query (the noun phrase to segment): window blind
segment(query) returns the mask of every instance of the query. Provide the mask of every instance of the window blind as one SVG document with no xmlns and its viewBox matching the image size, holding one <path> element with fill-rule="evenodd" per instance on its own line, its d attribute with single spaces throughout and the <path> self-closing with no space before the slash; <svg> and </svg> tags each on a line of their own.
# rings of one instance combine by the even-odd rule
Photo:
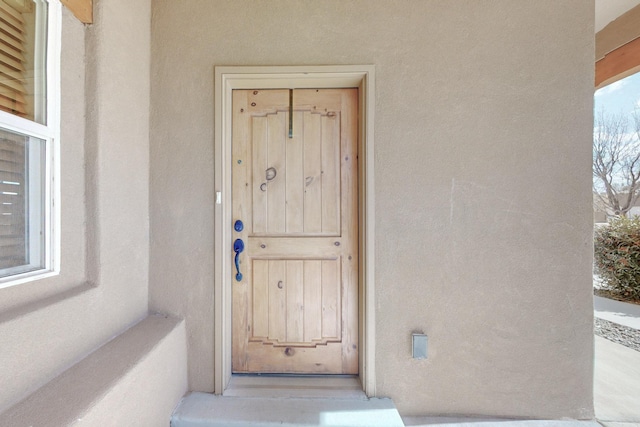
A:
<svg viewBox="0 0 640 427">
<path fill-rule="evenodd" d="M 26 30 L 25 21 L 21 13 L 8 4 L 4 0 L 0 0 L 0 109 L 22 117 L 28 117 L 27 103 L 25 97 L 27 93 L 25 86 L 25 77 Z"/>
<path fill-rule="evenodd" d="M 28 137 L 11 132 L 0 130 L 0 269 L 10 268 L 28 264 L 28 234 L 26 180 L 26 173 L 28 169 Z M 0 109 L 12 114 L 30 119 L 27 103 L 27 47 L 28 43 L 26 35 L 27 25 L 22 13 L 5 0 L 0 0 Z M 13 5 L 18 7 L 26 5 L 23 1 Z"/>
<path fill-rule="evenodd" d="M 26 216 L 26 197 L 25 172 L 27 168 L 27 137 L 6 132 L 0 132 L 0 269 L 9 268 L 23 265 L 27 263 Z"/>
</svg>

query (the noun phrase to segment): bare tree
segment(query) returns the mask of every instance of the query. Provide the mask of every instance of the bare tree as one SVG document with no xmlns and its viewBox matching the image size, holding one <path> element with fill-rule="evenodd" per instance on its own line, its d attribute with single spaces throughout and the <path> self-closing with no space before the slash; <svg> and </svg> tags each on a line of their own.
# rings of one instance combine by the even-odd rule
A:
<svg viewBox="0 0 640 427">
<path fill-rule="evenodd" d="M 608 115 L 601 111 L 595 118 L 593 149 L 593 188 L 596 204 L 610 216 L 626 216 L 640 196 L 640 115 L 637 110 L 632 116 L 632 132 L 627 132 L 629 126 L 628 121 L 623 115 Z"/>
</svg>

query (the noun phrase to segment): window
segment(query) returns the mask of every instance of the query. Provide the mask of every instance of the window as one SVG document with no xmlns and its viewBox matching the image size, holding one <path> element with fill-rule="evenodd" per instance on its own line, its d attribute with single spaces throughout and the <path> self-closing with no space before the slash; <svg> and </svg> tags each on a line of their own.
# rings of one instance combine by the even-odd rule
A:
<svg viewBox="0 0 640 427">
<path fill-rule="evenodd" d="M 57 193 L 54 183 L 54 165 L 58 140 L 57 105 L 58 94 L 57 71 L 59 47 L 59 0 L 0 0 L 0 287 L 16 284 L 57 271 L 54 252 L 56 239 L 54 197 Z"/>
</svg>

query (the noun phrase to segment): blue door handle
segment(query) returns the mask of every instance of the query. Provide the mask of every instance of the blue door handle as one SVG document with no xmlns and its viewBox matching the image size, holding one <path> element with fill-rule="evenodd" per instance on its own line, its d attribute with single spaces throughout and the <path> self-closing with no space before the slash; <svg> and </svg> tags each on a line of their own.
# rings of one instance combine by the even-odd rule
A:
<svg viewBox="0 0 640 427">
<path fill-rule="evenodd" d="M 242 280 L 243 276 L 240 271 L 239 260 L 239 254 L 244 251 L 244 242 L 240 239 L 236 239 L 233 246 L 233 249 L 235 253 L 235 265 L 237 273 L 236 276 L 236 281 L 240 282 Z"/>
</svg>

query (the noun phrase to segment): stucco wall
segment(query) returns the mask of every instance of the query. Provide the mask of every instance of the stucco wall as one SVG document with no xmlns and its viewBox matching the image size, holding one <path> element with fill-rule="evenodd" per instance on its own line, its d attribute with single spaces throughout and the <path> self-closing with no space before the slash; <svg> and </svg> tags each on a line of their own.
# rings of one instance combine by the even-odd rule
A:
<svg viewBox="0 0 640 427">
<path fill-rule="evenodd" d="M 199 391 L 213 391 L 213 205 L 213 99 L 214 65 L 285 65 L 374 64 L 376 68 L 375 177 L 377 340 L 375 350 L 378 395 L 392 397 L 403 415 L 456 413 L 548 418 L 592 416 L 591 163 L 593 72 L 593 1 L 438 0 L 390 1 L 184 1 L 153 0 L 151 55 L 151 189 L 150 308 L 186 317 L 188 334 L 190 387 Z M 410 333 L 418 328 L 429 335 L 429 360 L 411 360 Z"/>
<path fill-rule="evenodd" d="M 95 24 L 85 28 L 67 10 L 63 10 L 61 106 L 61 222 L 61 273 L 57 277 L 28 283 L 0 290 L 0 411 L 11 405 L 42 385 L 112 337 L 146 315 L 148 310 L 148 224 L 150 1 L 107 0 L 94 2 Z"/>
</svg>

